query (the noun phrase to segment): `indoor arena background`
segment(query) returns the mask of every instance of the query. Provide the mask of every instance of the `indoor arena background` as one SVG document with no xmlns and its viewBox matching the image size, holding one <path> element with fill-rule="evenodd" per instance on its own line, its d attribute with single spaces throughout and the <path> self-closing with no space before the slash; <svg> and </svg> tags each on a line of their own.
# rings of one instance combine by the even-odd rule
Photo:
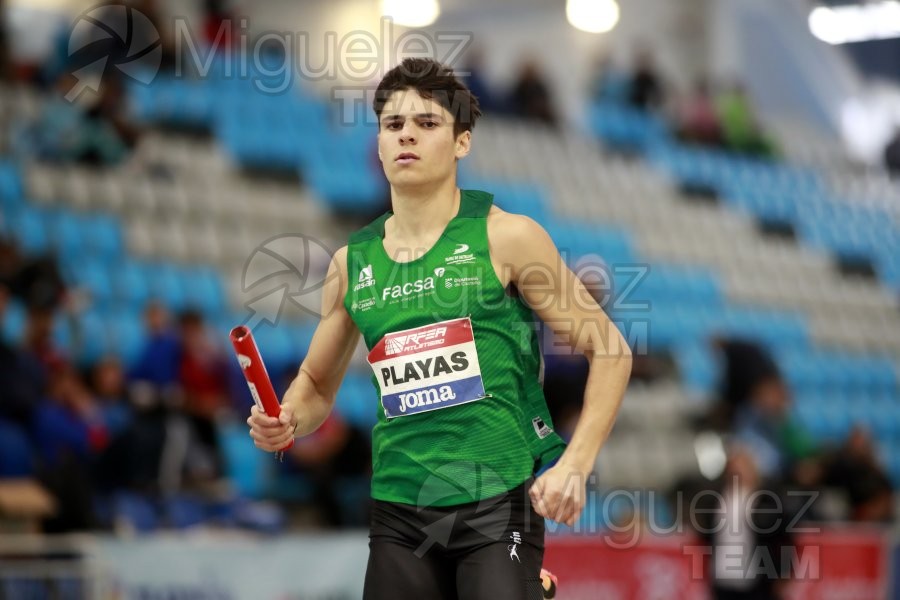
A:
<svg viewBox="0 0 900 600">
<path fill-rule="evenodd" d="M 897 1 L 807 0 L 256 0 L 143 0 L 99 6 L 73 0 L 4 0 L 0 55 L 0 598 L 358 599 L 365 569 L 370 430 L 378 410 L 362 343 L 339 393 L 334 416 L 279 462 L 254 448 L 244 422 L 252 401 L 226 336 L 233 325 L 251 323 L 277 389 L 283 390 L 297 369 L 313 332 L 327 260 L 353 230 L 390 207 L 376 152 L 370 93 L 382 74 L 405 56 L 429 55 L 456 66 L 481 102 L 486 116 L 475 126 L 472 155 L 461 164 L 461 186 L 491 190 L 499 207 L 536 218 L 621 328 L 635 355 L 634 373 L 614 431 L 599 456 L 584 513 L 575 528 L 548 524 L 546 565 L 560 577 L 559 599 L 707 599 L 715 582 L 778 575 L 785 599 L 900 599 L 896 488 L 900 483 L 900 10 Z M 577 418 L 587 363 L 570 356 L 541 331 L 546 356 L 545 387 L 557 431 L 568 437 Z M 710 504 L 730 478 L 740 478 L 770 501 L 766 531 L 731 535 L 709 529 Z M 718 573 L 707 560 L 730 539 L 752 556 L 749 569 Z"/>
</svg>

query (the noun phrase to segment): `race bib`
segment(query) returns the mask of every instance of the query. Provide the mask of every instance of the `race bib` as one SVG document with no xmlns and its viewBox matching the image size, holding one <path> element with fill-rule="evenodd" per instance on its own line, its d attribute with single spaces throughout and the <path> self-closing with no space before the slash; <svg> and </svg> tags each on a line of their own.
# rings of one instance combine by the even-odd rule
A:
<svg viewBox="0 0 900 600">
<path fill-rule="evenodd" d="M 466 317 L 387 334 L 377 343 L 368 355 L 368 361 L 374 371 L 380 389 L 383 408 L 388 419 L 460 405 L 486 397 L 470 319 Z"/>
</svg>

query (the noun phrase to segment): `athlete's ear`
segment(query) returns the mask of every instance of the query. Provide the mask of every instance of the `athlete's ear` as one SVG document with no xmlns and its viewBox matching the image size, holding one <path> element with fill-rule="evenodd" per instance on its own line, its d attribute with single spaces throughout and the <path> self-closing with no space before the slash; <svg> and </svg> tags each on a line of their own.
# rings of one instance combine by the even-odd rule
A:
<svg viewBox="0 0 900 600">
<path fill-rule="evenodd" d="M 471 131 L 465 131 L 457 137 L 455 151 L 456 158 L 459 159 L 463 158 L 468 155 L 471 149 Z"/>
</svg>

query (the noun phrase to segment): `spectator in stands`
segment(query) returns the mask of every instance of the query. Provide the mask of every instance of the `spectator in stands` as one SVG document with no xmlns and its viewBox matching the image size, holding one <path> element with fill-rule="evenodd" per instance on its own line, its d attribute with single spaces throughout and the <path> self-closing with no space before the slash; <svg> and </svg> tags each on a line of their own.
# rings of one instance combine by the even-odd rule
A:
<svg viewBox="0 0 900 600">
<path fill-rule="evenodd" d="M 208 47 L 227 51 L 232 48 L 235 40 L 235 27 L 237 20 L 235 15 L 227 8 L 224 0 L 204 0 L 204 6 L 205 10 L 203 26 L 203 38 Z"/>
<path fill-rule="evenodd" d="M 4 286 L 13 296 L 27 306 L 45 309 L 53 309 L 63 300 L 66 290 L 56 262 L 52 257 L 45 255 L 26 257 L 22 255 L 18 247 L 13 241 L 0 237 L 0 285 Z"/>
<path fill-rule="evenodd" d="M 144 318 L 146 331 L 145 346 L 139 354 L 128 380 L 140 387 L 149 387 L 152 394 L 158 393 L 165 394 L 178 384 L 181 350 L 178 335 L 171 327 L 169 313 L 161 303 L 152 300 L 145 309 Z M 138 404 L 144 404 L 140 398 L 146 398 L 147 393 L 137 389 Z"/>
<path fill-rule="evenodd" d="M 55 85 L 55 91 L 46 103 L 36 121 L 26 128 L 17 142 L 21 152 L 34 155 L 43 160 L 63 163 L 76 162 L 97 166 L 117 164 L 126 158 L 138 139 L 139 130 L 127 117 L 123 86 L 120 76 L 108 76 L 103 79 L 97 97 L 93 98 L 87 89 L 74 101 L 69 101 L 65 96 L 82 84 L 70 73 L 62 73 Z"/>
<path fill-rule="evenodd" d="M 702 539 L 711 547 L 709 577 L 714 599 L 720 600 L 776 600 L 784 597 L 785 579 L 791 575 L 783 571 L 784 565 L 793 563 L 782 560 L 784 553 L 794 551 L 789 526 L 792 521 L 792 505 L 787 502 L 780 490 L 761 477 L 752 453 L 738 445 L 730 449 L 724 473 L 711 490 L 695 495 L 691 503 L 692 509 L 690 521 Z"/>
<path fill-rule="evenodd" d="M 30 425 L 34 410 L 46 390 L 46 379 L 44 369 L 36 359 L 0 337 L 0 420 L 4 420 L 22 429 L 26 428 Z M 0 282 L 0 322 L 1 322 L 11 295 L 5 286 Z"/>
<path fill-rule="evenodd" d="M 777 154 L 775 146 L 765 133 L 757 118 L 750 99 L 742 85 L 736 84 L 721 94 L 717 100 L 717 105 L 720 121 L 722 125 L 724 142 L 728 148 L 735 152 L 764 157 L 773 157 Z"/>
<path fill-rule="evenodd" d="M 489 84 L 486 78 L 483 66 L 484 62 L 482 52 L 478 49 L 471 49 L 466 56 L 465 64 L 460 72 L 468 74 L 461 78 L 478 101 L 483 114 L 498 113 L 501 109 L 500 103 L 496 94 Z"/>
<path fill-rule="evenodd" d="M 94 160 L 101 164 L 114 164 L 121 161 L 136 145 L 140 132 L 128 114 L 128 104 L 122 76 L 106 76 L 102 83 L 98 99 L 87 112 L 87 119 L 94 133 L 97 157 L 82 157 L 82 160 Z"/>
<path fill-rule="evenodd" d="M 126 487 L 151 491 L 159 489 L 162 468 L 162 461 L 171 414 L 180 410 L 183 399 L 180 383 L 181 344 L 178 334 L 172 327 L 169 313 L 161 303 L 152 300 L 144 310 L 145 344 L 127 377 L 127 396 L 131 408 L 132 420 L 127 435 L 114 439 L 112 449 L 104 455 L 100 469 L 102 483 L 108 487 Z M 167 471 L 180 473 L 180 465 Z"/>
<path fill-rule="evenodd" d="M 91 372 L 91 387 L 93 395 L 96 399 L 100 415 L 105 428 L 111 437 L 116 437 L 125 433 L 130 426 L 132 417 L 130 405 L 128 401 L 125 374 L 121 363 L 117 357 L 109 356 L 100 360 L 93 368 Z"/>
<path fill-rule="evenodd" d="M 539 121 L 552 126 L 557 125 L 557 116 L 554 108 L 549 85 L 541 73 L 537 62 L 533 59 L 524 61 L 510 95 L 510 106 L 514 114 L 527 119 Z"/>
<path fill-rule="evenodd" d="M 223 473 L 216 426 L 217 422 L 229 406 L 227 395 L 227 367 L 226 358 L 208 336 L 202 314 L 192 309 L 181 314 L 179 321 L 181 344 L 179 371 L 179 381 L 184 394 L 184 412 L 188 417 L 196 440 L 199 444 L 196 456 L 188 458 L 190 463 L 198 466 L 198 474 L 203 477 L 207 468 L 210 476 L 215 477 Z"/>
<path fill-rule="evenodd" d="M 53 339 L 53 330 L 56 314 L 53 309 L 39 306 L 33 306 L 28 309 L 27 313 L 25 331 L 22 343 L 22 349 L 38 363 L 43 368 L 45 373 L 50 374 L 66 363 L 66 358 L 62 351 L 58 348 Z"/>
<path fill-rule="evenodd" d="M 718 398 L 708 418 L 710 426 L 722 431 L 731 429 L 736 412 L 750 397 L 753 391 L 760 382 L 770 378 L 781 378 L 780 371 L 769 353 L 757 343 L 750 340 L 717 336 L 712 338 L 711 345 L 721 356 L 723 367 L 719 382 Z"/>
<path fill-rule="evenodd" d="M 722 135 L 721 126 L 715 103 L 710 91 L 710 86 L 706 80 L 702 79 L 696 83 L 693 92 L 682 102 L 677 119 L 678 134 L 682 141 L 709 146 L 720 146 L 722 142 Z"/>
<path fill-rule="evenodd" d="M 610 53 L 602 52 L 595 57 L 589 84 L 589 94 L 594 102 L 610 102 L 618 104 L 626 103 L 630 83 L 628 75 L 617 68 Z"/>
<path fill-rule="evenodd" d="M 850 520 L 857 521 L 889 522 L 893 519 L 894 497 L 891 483 L 878 461 L 871 438 L 864 428 L 857 426 L 851 432 L 844 444 L 824 460 L 824 483 L 845 490 L 850 504 Z"/>
<path fill-rule="evenodd" d="M 65 460 L 69 455 L 85 462 L 94 454 L 103 450 L 108 443 L 109 438 L 98 402 L 84 383 L 76 369 L 67 363 L 61 363 L 53 371 L 50 378 L 48 401 L 40 405 L 35 424 L 37 432 L 38 445 L 47 464 L 54 465 Z"/>
<path fill-rule="evenodd" d="M 768 478 L 784 477 L 790 480 L 805 479 L 799 483 L 808 484 L 813 483 L 810 479 L 815 477 L 808 466 L 814 460 L 816 449 L 811 439 L 794 421 L 789 413 L 790 393 L 781 377 L 769 376 L 757 382 L 751 391 L 747 402 L 738 410 L 735 420 L 735 436 L 754 457 L 754 461 L 762 475 Z"/>
<path fill-rule="evenodd" d="M 45 392 L 45 384 L 42 368 L 0 335 L 0 477 L 23 477 L 31 475 L 35 466 L 34 451 L 29 434 L 29 430 L 35 410 Z M 0 323 L 2 323 L 10 293 L 4 284 L 0 282 Z"/>
<path fill-rule="evenodd" d="M 48 398 L 37 407 L 33 425 L 33 434 L 41 459 L 40 480 L 57 500 L 59 512 L 43 525 L 46 532 L 61 532 L 91 529 L 94 525 L 91 472 L 95 458 L 108 446 L 109 438 L 96 401 L 87 389 L 76 370 L 67 363 L 56 367 L 51 375 Z"/>
<path fill-rule="evenodd" d="M 652 53 L 647 49 L 640 49 L 636 56 L 635 65 L 629 85 L 628 103 L 638 110 L 651 111 L 659 110 L 665 102 L 665 93 L 662 79 L 657 70 Z"/>
<path fill-rule="evenodd" d="M 69 73 L 60 74 L 54 85 L 54 91 L 43 105 L 40 113 L 35 121 L 26 127 L 16 141 L 20 153 L 33 155 L 42 160 L 62 163 L 75 161 L 85 152 L 88 145 L 88 136 L 84 120 L 84 110 L 82 105 L 66 101 L 65 97 L 78 83 L 78 79 Z"/>
<path fill-rule="evenodd" d="M 884 163 L 886 168 L 893 177 L 900 176 L 900 127 L 897 128 L 893 137 L 886 147 L 884 153 Z"/>
</svg>

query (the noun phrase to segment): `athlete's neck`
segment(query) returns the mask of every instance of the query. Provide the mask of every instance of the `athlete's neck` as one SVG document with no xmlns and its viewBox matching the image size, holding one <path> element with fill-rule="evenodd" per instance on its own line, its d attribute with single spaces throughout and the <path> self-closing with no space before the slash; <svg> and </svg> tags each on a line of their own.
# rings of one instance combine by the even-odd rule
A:
<svg viewBox="0 0 900 600">
<path fill-rule="evenodd" d="M 460 193 L 454 178 L 439 187 L 428 190 L 402 190 L 392 189 L 392 204 L 393 216 L 390 220 L 392 232 L 398 239 L 415 240 L 440 234 L 457 213 L 460 205 Z"/>
</svg>

